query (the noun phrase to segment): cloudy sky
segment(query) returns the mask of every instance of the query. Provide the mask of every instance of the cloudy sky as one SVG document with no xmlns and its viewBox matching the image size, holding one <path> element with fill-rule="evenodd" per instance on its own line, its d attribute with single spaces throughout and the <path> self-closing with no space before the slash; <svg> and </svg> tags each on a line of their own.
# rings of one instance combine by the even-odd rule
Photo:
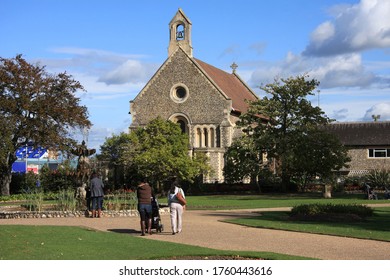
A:
<svg viewBox="0 0 390 280">
<path fill-rule="evenodd" d="M 69 0 L 65 1 L 43 0 L 0 0 L 1 7 L 0 26 L 0 57 L 10 58 L 20 53 L 29 61 L 46 65 L 49 72 L 56 73 L 67 71 L 86 88 L 86 92 L 79 94 L 82 104 L 87 106 L 93 126 L 86 137 L 89 145 L 98 149 L 106 137 L 126 131 L 131 121 L 128 102 L 133 99 L 168 56 L 167 50 L 169 37 L 168 24 L 180 7 L 192 22 L 192 41 L 195 57 L 230 73 L 230 65 L 234 62 L 239 65 L 237 72 L 261 97 L 264 93 L 258 87 L 263 84 L 272 83 L 275 77 L 285 78 L 305 73 L 321 82 L 318 94 L 310 99 L 315 106 L 319 105 L 328 116 L 339 121 L 372 121 L 372 115 L 381 115 L 380 120 L 390 120 L 390 0 L 240 0 L 153 0 L 139 1 L 117 0 Z"/>
</svg>

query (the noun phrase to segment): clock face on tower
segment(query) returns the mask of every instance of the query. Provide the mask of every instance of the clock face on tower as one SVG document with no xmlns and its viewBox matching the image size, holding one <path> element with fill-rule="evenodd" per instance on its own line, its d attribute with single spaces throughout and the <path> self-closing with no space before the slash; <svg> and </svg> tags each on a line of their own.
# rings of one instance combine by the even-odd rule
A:
<svg viewBox="0 0 390 280">
<path fill-rule="evenodd" d="M 185 26 L 181 24 L 177 26 L 176 29 L 176 39 L 177 41 L 184 40 L 185 36 L 184 27 Z"/>
</svg>

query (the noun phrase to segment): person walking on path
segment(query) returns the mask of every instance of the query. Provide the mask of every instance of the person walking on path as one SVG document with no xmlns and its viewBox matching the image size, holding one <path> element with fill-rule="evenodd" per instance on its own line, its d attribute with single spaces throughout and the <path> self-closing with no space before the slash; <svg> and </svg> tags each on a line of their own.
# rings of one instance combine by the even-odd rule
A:
<svg viewBox="0 0 390 280">
<path fill-rule="evenodd" d="M 101 217 L 103 204 L 104 190 L 103 192 L 104 185 L 102 181 L 98 176 L 98 175 L 95 171 L 92 175 L 92 178 L 90 184 L 90 188 L 92 203 L 92 218 L 98 217 L 99 218 Z"/>
<path fill-rule="evenodd" d="M 153 194 L 153 192 L 151 186 L 145 181 L 147 180 L 144 180 L 138 184 L 137 191 L 138 205 L 138 209 L 140 216 L 141 236 L 144 236 L 146 231 L 146 225 L 147 227 L 147 233 L 152 234 L 151 228 L 152 224 L 152 206 L 151 201 Z M 147 224 L 146 222 L 147 219 Z"/>
<path fill-rule="evenodd" d="M 172 231 L 172 235 L 175 235 L 177 233 L 181 233 L 182 229 L 182 218 L 185 207 L 185 203 L 186 204 L 184 191 L 180 188 L 178 183 L 174 182 L 171 187 L 168 193 L 168 204 L 170 208 L 170 216 Z"/>
</svg>

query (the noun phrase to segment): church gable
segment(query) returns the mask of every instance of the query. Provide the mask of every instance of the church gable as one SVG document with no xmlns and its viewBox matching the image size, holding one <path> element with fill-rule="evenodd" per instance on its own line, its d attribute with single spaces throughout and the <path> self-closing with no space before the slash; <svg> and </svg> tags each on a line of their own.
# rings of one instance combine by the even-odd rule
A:
<svg viewBox="0 0 390 280">
<path fill-rule="evenodd" d="M 220 124 L 230 111 L 232 106 L 230 98 L 223 94 L 185 52 L 180 47 L 161 67 L 136 98 L 132 101 L 131 110 L 133 117 L 133 122 L 139 125 L 144 125 L 157 116 L 168 119 L 175 114 L 180 113 L 188 117 L 193 124 L 206 123 Z"/>
<path fill-rule="evenodd" d="M 191 40 L 191 32 L 192 24 L 180 8 L 169 24 L 169 35 L 168 58 L 162 65 L 155 74 L 130 104 L 130 112 L 132 116 L 132 122 L 130 130 L 147 125 L 152 120 L 158 117 L 178 123 L 184 133 L 189 135 L 189 153 L 193 155 L 198 152 L 206 154 L 209 159 L 210 165 L 214 171 L 203 178 L 203 182 L 210 182 L 223 181 L 224 154 L 226 147 L 230 146 L 234 138 L 240 134 L 241 130 L 235 126 L 239 115 L 246 112 L 248 108 L 247 101 L 255 101 L 257 97 L 235 72 L 236 66 L 232 65 L 233 73 L 228 73 L 193 57 L 193 52 Z"/>
</svg>

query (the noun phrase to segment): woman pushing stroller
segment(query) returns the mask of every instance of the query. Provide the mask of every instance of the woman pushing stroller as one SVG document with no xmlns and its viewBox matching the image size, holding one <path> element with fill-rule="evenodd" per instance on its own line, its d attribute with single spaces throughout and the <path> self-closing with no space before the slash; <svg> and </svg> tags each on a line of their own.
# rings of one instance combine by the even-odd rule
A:
<svg viewBox="0 0 390 280">
<path fill-rule="evenodd" d="M 147 182 L 145 179 L 140 182 L 139 183 L 137 187 L 138 209 L 140 216 L 141 235 L 145 237 L 145 232 L 152 234 L 151 228 L 152 222 L 152 203 L 151 199 L 153 196 L 153 192 L 151 187 Z"/>
</svg>

